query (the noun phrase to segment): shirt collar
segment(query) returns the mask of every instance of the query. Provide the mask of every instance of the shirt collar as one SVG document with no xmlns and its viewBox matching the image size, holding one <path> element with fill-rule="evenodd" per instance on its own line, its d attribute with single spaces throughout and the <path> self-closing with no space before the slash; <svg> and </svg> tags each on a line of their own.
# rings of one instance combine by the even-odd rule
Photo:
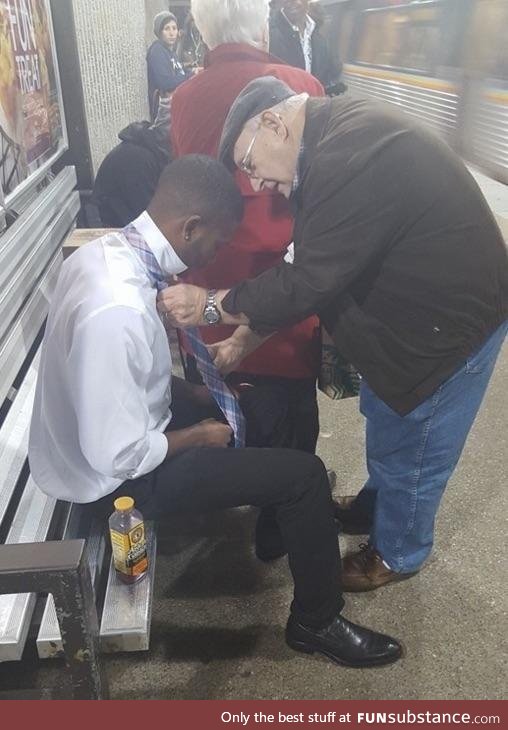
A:
<svg viewBox="0 0 508 730">
<path fill-rule="evenodd" d="M 298 156 L 295 174 L 292 185 L 292 193 L 296 192 L 298 188 L 301 181 L 302 164 L 304 156 L 304 149 L 305 151 L 303 137 L 302 135 L 302 140 L 300 146 L 299 154 Z"/>
<path fill-rule="evenodd" d="M 311 36 L 315 29 L 316 25 L 315 21 L 308 15 L 306 17 L 306 25 L 303 33 L 301 33 L 299 27 L 293 24 L 288 18 L 285 13 L 283 9 L 280 10 L 281 13 L 293 30 L 295 32 L 302 36 Z"/>
<path fill-rule="evenodd" d="M 131 223 L 147 243 L 155 257 L 163 273 L 169 275 L 178 275 L 184 272 L 188 268 L 179 257 L 171 244 L 165 237 L 146 210 L 142 214 Z"/>
</svg>

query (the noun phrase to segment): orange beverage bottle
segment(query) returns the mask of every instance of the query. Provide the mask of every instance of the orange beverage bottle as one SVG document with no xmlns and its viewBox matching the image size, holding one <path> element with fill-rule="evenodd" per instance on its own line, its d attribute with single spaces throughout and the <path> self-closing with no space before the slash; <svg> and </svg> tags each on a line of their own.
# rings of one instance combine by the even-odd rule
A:
<svg viewBox="0 0 508 730">
<path fill-rule="evenodd" d="M 148 563 L 144 522 L 142 514 L 134 508 L 134 500 L 128 496 L 117 498 L 114 502 L 115 512 L 109 517 L 109 525 L 114 564 L 118 577 L 124 582 L 130 584 L 139 581 L 148 573 Z"/>
</svg>

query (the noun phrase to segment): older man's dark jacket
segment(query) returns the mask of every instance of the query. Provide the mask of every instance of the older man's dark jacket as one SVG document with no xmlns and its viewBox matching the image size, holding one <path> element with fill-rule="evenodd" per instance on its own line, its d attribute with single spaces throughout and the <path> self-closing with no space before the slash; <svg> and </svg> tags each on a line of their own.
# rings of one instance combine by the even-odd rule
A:
<svg viewBox="0 0 508 730">
<path fill-rule="evenodd" d="M 325 100 L 312 99 L 308 101 L 300 184 L 296 193 L 295 265 L 282 264 L 234 288 L 224 301 L 226 312 L 247 314 L 256 329 L 269 330 L 298 320 L 314 312 L 320 313 L 338 348 L 357 368 L 377 395 L 398 413 L 405 415 L 431 395 L 470 356 L 508 316 L 508 258 L 502 236 L 488 205 L 476 183 L 459 158 L 438 138 L 390 107 L 378 103 L 339 97 Z"/>
</svg>

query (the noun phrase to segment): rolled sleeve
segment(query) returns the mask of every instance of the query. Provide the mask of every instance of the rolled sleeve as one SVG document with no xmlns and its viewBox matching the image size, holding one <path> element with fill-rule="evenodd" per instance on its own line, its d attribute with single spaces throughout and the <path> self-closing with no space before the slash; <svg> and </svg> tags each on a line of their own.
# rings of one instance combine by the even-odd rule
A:
<svg viewBox="0 0 508 730">
<path fill-rule="evenodd" d="M 156 469 L 165 460 L 168 450 L 168 440 L 164 434 L 156 431 L 152 431 L 147 434 L 148 449 L 145 456 L 135 469 L 130 470 L 121 477 L 125 479 L 133 480 L 145 475 Z"/>
</svg>

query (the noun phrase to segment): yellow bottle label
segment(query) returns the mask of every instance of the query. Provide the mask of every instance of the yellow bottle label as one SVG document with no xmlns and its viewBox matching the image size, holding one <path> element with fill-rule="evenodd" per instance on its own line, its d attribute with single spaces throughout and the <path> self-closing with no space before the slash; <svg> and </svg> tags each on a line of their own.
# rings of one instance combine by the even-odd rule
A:
<svg viewBox="0 0 508 730">
<path fill-rule="evenodd" d="M 129 576 L 136 576 L 146 571 L 148 567 L 144 524 L 142 521 L 127 533 L 121 533 L 114 530 L 110 530 L 111 540 L 115 569 Z"/>
</svg>

